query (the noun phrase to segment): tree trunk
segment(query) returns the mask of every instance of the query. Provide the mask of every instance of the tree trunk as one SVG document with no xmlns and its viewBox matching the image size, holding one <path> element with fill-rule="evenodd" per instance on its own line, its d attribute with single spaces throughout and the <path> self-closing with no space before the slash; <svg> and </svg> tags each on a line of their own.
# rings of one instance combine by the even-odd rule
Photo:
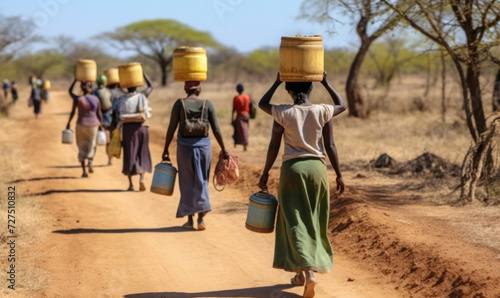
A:
<svg viewBox="0 0 500 298">
<path fill-rule="evenodd" d="M 358 80 L 361 67 L 365 57 L 368 51 L 371 41 L 362 41 L 361 45 L 350 68 L 346 84 L 346 92 L 349 110 L 349 115 L 355 117 L 363 118 L 367 118 L 368 114 L 358 84 Z"/>
<path fill-rule="evenodd" d="M 167 86 L 167 75 L 168 77 L 167 66 L 165 65 L 161 65 L 161 83 L 163 87 Z"/>
<path fill-rule="evenodd" d="M 442 80 L 441 93 L 442 101 L 441 99 L 442 113 L 442 120 L 444 124 L 446 121 L 446 62 L 444 54 L 441 55 L 442 73 L 441 78 Z"/>
<path fill-rule="evenodd" d="M 485 131 L 486 131 L 486 121 L 482 101 L 479 78 L 479 72 L 475 70 L 469 66 L 467 69 L 467 86 L 469 90 L 471 99 L 472 107 L 472 113 L 474 117 L 477 134 L 479 135 Z"/>
</svg>

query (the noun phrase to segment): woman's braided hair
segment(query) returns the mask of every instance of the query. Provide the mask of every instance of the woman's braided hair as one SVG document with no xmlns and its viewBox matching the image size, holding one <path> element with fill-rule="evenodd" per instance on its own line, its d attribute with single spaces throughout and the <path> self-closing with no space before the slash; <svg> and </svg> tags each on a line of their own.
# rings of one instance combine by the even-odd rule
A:
<svg viewBox="0 0 500 298">
<path fill-rule="evenodd" d="M 312 90 L 313 84 L 312 86 L 312 82 L 286 82 L 285 84 L 285 88 L 287 91 L 291 91 L 295 94 L 294 103 L 295 104 L 300 104 L 304 103 L 306 99 L 309 95 Z"/>
</svg>

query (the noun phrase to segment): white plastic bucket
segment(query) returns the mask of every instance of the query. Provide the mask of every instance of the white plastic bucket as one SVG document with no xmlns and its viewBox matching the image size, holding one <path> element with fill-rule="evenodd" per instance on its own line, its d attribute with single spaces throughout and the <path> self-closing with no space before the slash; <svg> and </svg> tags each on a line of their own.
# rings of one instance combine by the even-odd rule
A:
<svg viewBox="0 0 500 298">
<path fill-rule="evenodd" d="M 62 132 L 62 143 L 65 144 L 72 144 L 73 140 L 73 134 L 72 130 L 68 129 L 67 129 Z"/>
<path fill-rule="evenodd" d="M 98 131 L 97 136 L 97 145 L 101 145 L 99 146 L 106 145 L 107 143 L 107 137 L 105 132 L 103 131 Z"/>
</svg>

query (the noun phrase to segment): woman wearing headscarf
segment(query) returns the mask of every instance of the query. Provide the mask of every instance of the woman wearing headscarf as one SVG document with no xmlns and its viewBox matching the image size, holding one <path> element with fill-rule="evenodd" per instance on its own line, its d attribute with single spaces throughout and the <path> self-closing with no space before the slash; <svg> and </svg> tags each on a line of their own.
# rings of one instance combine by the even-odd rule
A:
<svg viewBox="0 0 500 298">
<path fill-rule="evenodd" d="M 97 138 L 97 134 L 99 127 L 102 131 L 102 117 L 100 103 L 99 99 L 94 95 L 91 94 L 92 90 L 92 81 L 81 82 L 80 87 L 83 94 L 81 95 L 77 95 L 73 93 L 73 89 L 76 82 L 75 78 L 69 89 L 69 94 L 73 100 L 73 104 L 69 119 L 67 124 L 66 129 L 70 129 L 70 124 L 75 114 L 77 107 L 78 109 L 78 114 L 75 132 L 77 145 L 79 150 L 78 158 L 83 170 L 82 177 L 88 177 L 88 176 L 85 166 L 85 160 L 88 160 L 88 172 L 93 174 L 93 159 L 96 152 Z"/>
<path fill-rule="evenodd" d="M 169 154 L 169 146 L 173 138 L 175 130 L 179 126 L 177 137 L 177 160 L 179 175 L 179 184 L 181 196 L 176 215 L 177 219 L 188 215 L 188 221 L 182 226 L 187 229 L 194 229 L 193 216 L 198 213 L 197 224 L 198 230 L 205 230 L 206 226 L 203 218 L 211 209 L 209 198 L 208 183 L 212 157 L 211 141 L 208 135 L 208 124 L 210 125 L 215 138 L 220 146 L 225 159 L 229 158 L 229 153 L 225 148 L 220 128 L 218 124 L 215 108 L 210 100 L 202 99 L 198 97 L 201 92 L 201 84 L 197 81 L 187 81 L 184 87 L 187 97 L 178 99 L 174 104 L 172 110 L 163 153 L 162 160 L 170 161 Z M 206 126 L 206 132 L 198 134 L 190 135 L 186 129 L 186 121 L 190 121 L 190 119 L 200 119 Z"/>
<path fill-rule="evenodd" d="M 233 101 L 232 122 L 234 129 L 234 133 L 233 138 L 234 142 L 234 146 L 239 145 L 243 145 L 246 152 L 249 141 L 249 121 L 250 117 L 249 115 L 251 103 L 251 98 L 247 95 L 243 94 L 244 88 L 242 84 L 238 84 L 236 89 L 239 94 L 238 96 L 234 97 Z M 236 119 L 235 116 L 235 112 L 236 114 Z"/>
<path fill-rule="evenodd" d="M 342 98 L 327 81 L 325 72 L 321 83 L 328 91 L 335 105 L 321 104 L 313 104 L 308 100 L 312 89 L 312 82 L 286 82 L 286 89 L 293 100 L 293 105 L 272 105 L 270 101 L 275 91 L 281 83 L 279 74 L 274 84 L 259 102 L 259 106 L 264 112 L 273 116 L 274 120 L 272 134 L 265 165 L 259 184 L 262 189 L 267 189 L 268 174 L 278 154 L 283 136 L 285 145 L 280 177 L 278 194 L 279 206 L 276 225 L 276 237 L 273 267 L 297 273 L 291 280 L 292 285 L 305 285 L 304 297 L 313 297 L 316 282 L 313 272 L 326 273 L 333 268 L 333 253 L 327 234 L 330 200 L 328 176 L 325 161 L 325 150 L 337 175 L 337 188 L 342 194 L 344 187 L 332 131 L 332 118 L 345 110 L 346 106 Z"/>
<path fill-rule="evenodd" d="M 151 109 L 149 106 L 147 98 L 153 90 L 152 84 L 148 76 L 143 71 L 143 76 L 148 88 L 144 91 L 138 92 L 136 87 L 127 88 L 127 93 L 121 96 L 118 101 L 118 105 L 117 113 L 119 124 L 121 131 L 123 151 L 123 164 L 122 173 L 128 176 L 129 182 L 129 186 L 128 191 L 133 191 L 134 188 L 132 180 L 132 176 L 139 175 L 139 191 L 145 191 L 144 176 L 146 172 L 151 173 L 152 169 L 151 155 L 149 148 L 149 124 L 147 119 L 151 117 Z M 139 117 L 129 117 L 127 116 L 142 115 Z"/>
</svg>

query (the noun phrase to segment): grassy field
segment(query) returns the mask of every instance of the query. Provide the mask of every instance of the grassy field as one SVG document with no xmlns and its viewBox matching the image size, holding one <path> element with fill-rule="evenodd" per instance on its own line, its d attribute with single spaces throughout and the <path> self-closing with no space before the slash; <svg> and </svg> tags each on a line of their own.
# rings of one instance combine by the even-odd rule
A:
<svg viewBox="0 0 500 298">
<path fill-rule="evenodd" d="M 13 177 L 22 177 L 30 174 L 28 158 L 23 154 L 24 150 L 0 137 L 1 142 L 0 149 L 0 163 L 2 166 L 2 171 L 0 171 L 0 187 L 1 191 L 0 200 L 1 211 L 0 222 L 1 228 L 0 239 L 2 256 L 0 259 L 0 269 L 7 270 L 12 263 L 8 262 L 9 248 L 7 245 L 7 188 L 10 186 L 16 186 L 15 225 L 15 233 L 18 237 L 16 241 L 15 263 L 16 269 L 16 291 L 9 290 L 5 285 L 0 291 L 0 296 L 5 297 L 15 297 L 12 293 L 16 293 L 19 297 L 23 297 L 23 293 L 28 292 L 36 291 L 46 286 L 46 274 L 34 264 L 35 259 L 40 257 L 44 253 L 31 249 L 32 245 L 42 240 L 46 232 L 44 228 L 45 218 L 41 215 L 42 207 L 40 200 L 36 197 L 19 195 L 19 188 Z"/>
<path fill-rule="evenodd" d="M 387 96 L 385 90 L 373 90 L 365 91 L 367 104 L 371 111 L 369 119 L 364 120 L 348 117 L 347 112 L 334 119 L 335 128 L 334 135 L 342 164 L 360 161 L 368 161 L 386 153 L 400 161 L 412 159 L 425 152 L 431 152 L 446 159 L 450 162 L 460 164 L 472 140 L 467 129 L 458 86 L 452 81 L 448 82 L 447 107 L 446 121 L 442 122 L 440 91 L 430 92 L 427 97 L 423 97 L 424 89 L 424 79 L 408 77 L 393 85 Z M 201 97 L 209 99 L 214 103 L 226 143 L 231 144 L 232 129 L 230 122 L 232 99 L 236 94 L 234 84 L 212 84 L 207 82 L 203 84 Z M 167 88 L 156 88 L 149 99 L 153 108 L 153 124 L 166 129 L 169 122 L 171 108 L 176 99 L 184 95 L 182 83 L 174 82 Z M 251 121 L 250 140 L 249 150 L 262 152 L 266 150 L 269 140 L 272 117 L 260 111 L 256 119 Z M 257 102 L 270 86 L 272 82 L 267 85 L 250 83 L 245 85 L 245 93 L 249 94 Z M 311 101 L 315 103 L 332 103 L 327 93 L 319 83 L 314 83 Z M 291 103 L 290 99 L 283 86 L 280 86 L 271 103 Z M 332 85 L 344 96 L 343 84 L 339 86 L 335 78 L 331 78 Z M 488 99 L 491 93 L 486 92 L 483 98 Z M 490 109 L 489 105 L 485 103 L 486 109 Z"/>
</svg>

